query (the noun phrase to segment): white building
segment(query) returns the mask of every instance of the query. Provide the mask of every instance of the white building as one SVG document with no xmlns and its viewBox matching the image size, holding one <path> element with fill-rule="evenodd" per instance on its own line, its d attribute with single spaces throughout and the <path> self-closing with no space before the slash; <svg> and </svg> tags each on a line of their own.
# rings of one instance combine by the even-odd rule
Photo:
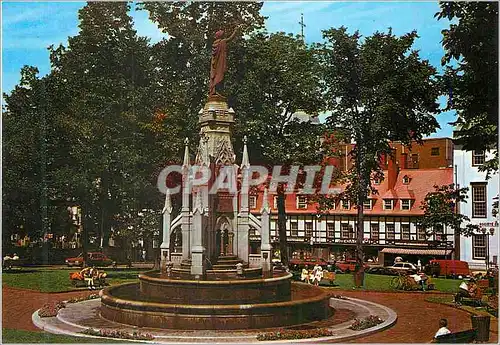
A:
<svg viewBox="0 0 500 345">
<path fill-rule="evenodd" d="M 499 246 L 499 238 L 498 215 L 493 216 L 493 202 L 498 199 L 499 191 L 499 178 L 498 173 L 493 174 L 486 180 L 486 172 L 480 172 L 479 169 L 484 162 L 492 157 L 492 153 L 481 151 L 464 151 L 461 146 L 455 145 L 454 150 L 454 156 L 455 174 L 456 182 L 460 188 L 469 187 L 467 202 L 460 205 L 460 212 L 469 217 L 471 223 L 478 224 L 482 230 L 469 237 L 461 236 L 460 245 L 460 259 L 468 262 L 471 270 L 484 270 L 487 264 L 492 265 L 498 264 Z"/>
</svg>

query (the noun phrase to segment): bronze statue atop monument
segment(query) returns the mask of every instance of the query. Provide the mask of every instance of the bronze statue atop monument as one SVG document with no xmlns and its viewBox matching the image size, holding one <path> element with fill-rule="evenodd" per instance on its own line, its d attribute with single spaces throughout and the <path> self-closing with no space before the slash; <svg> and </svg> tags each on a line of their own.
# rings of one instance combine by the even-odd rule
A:
<svg viewBox="0 0 500 345">
<path fill-rule="evenodd" d="M 224 34 L 224 30 L 220 30 L 215 33 L 215 40 L 212 45 L 211 68 L 210 73 L 209 96 L 215 96 L 213 95 L 222 96 L 220 93 L 223 85 L 224 75 L 227 69 L 227 43 L 231 41 L 235 36 L 240 26 L 237 26 L 233 32 L 230 36 L 226 38 L 222 38 Z"/>
</svg>

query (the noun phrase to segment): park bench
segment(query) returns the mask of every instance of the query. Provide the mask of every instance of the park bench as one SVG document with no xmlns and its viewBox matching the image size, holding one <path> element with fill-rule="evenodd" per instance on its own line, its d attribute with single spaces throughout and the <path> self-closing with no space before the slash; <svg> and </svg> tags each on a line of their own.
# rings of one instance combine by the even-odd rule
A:
<svg viewBox="0 0 500 345">
<path fill-rule="evenodd" d="M 6 270 L 10 270 L 16 268 L 21 268 L 26 264 L 26 260 L 24 259 L 19 259 L 13 260 L 15 259 L 12 259 L 8 260 L 4 260 L 3 263 L 3 269 Z"/>
<path fill-rule="evenodd" d="M 477 330 L 473 329 L 469 330 L 438 336 L 437 339 L 436 337 L 434 342 L 439 343 L 473 343 L 477 336 Z"/>
</svg>

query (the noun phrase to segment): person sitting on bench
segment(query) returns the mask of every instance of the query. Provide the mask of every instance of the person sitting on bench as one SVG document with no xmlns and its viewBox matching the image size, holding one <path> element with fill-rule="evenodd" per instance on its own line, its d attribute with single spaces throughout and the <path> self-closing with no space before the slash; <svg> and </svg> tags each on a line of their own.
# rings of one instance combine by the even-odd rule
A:
<svg viewBox="0 0 500 345">
<path fill-rule="evenodd" d="M 447 319 L 443 318 L 441 320 L 440 318 L 439 325 L 440 327 L 436 333 L 433 340 L 435 341 L 437 337 L 448 334 L 452 333 L 451 332 L 447 327 Z"/>
<path fill-rule="evenodd" d="M 471 278 L 468 283 L 463 282 L 460 284 L 458 293 L 455 296 L 455 301 L 456 303 L 460 303 L 463 297 L 472 298 L 476 298 L 479 292 L 478 287 L 474 278 Z"/>
</svg>

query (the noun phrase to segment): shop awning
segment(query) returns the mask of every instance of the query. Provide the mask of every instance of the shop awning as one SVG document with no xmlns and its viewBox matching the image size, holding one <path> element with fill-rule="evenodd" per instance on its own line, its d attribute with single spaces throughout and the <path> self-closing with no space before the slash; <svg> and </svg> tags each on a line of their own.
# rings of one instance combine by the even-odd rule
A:
<svg viewBox="0 0 500 345">
<path fill-rule="evenodd" d="M 410 255 L 429 255 L 442 256 L 449 255 L 451 254 L 453 250 L 447 249 L 448 250 L 442 249 L 422 249 L 402 248 L 385 248 L 380 252 L 385 253 L 397 254 Z"/>
</svg>

